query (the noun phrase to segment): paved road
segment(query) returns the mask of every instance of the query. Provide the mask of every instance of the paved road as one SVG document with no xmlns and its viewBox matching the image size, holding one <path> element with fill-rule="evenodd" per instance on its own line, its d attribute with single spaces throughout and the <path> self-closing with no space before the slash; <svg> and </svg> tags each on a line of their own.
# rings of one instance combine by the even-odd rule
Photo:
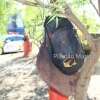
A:
<svg viewBox="0 0 100 100">
<path fill-rule="evenodd" d="M 48 97 L 47 92 L 47 87 L 45 83 L 41 80 L 37 73 L 35 65 L 33 65 L 33 58 L 31 57 L 27 58 L 23 58 L 23 53 L 17 53 L 15 54 L 11 54 L 1 55 L 0 58 L 0 100 L 47 100 Z"/>
<path fill-rule="evenodd" d="M 19 53 L 7 54 L 0 55 L 0 64 L 5 63 L 14 59 L 18 57 L 23 56 L 23 53 L 21 52 Z"/>
</svg>

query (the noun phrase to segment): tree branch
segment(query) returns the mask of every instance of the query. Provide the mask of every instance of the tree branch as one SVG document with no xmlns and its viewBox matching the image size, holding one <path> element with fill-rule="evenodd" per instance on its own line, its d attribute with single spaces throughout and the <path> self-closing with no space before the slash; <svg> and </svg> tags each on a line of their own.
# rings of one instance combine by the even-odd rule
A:
<svg viewBox="0 0 100 100">
<path fill-rule="evenodd" d="M 80 77 L 77 84 L 76 89 L 76 91 L 75 100 L 86 100 L 86 94 L 89 81 L 94 69 L 96 68 L 94 66 L 98 59 L 100 54 L 100 39 L 96 40 L 93 39 L 89 34 L 86 28 L 85 27 L 78 19 L 73 13 L 69 6 L 68 5 L 67 3 L 66 5 L 65 12 L 65 16 L 77 26 L 82 32 L 86 38 L 88 40 L 89 40 L 92 46 L 91 50 L 92 48 L 92 50 L 90 55 L 86 58 L 83 66 L 80 73 Z"/>
<path fill-rule="evenodd" d="M 65 11 L 65 16 L 72 22 L 76 25 L 83 34 L 84 38 L 89 41 L 90 45 L 93 51 L 94 50 L 95 52 L 95 44 L 94 44 L 92 36 L 89 34 L 86 28 L 79 20 L 73 13 L 71 9 L 68 4 L 66 4 Z"/>
<path fill-rule="evenodd" d="M 25 5 L 32 6 L 37 6 L 40 5 L 36 2 L 33 2 L 26 0 L 14 0 L 21 3 Z"/>
<path fill-rule="evenodd" d="M 92 0 L 90 0 L 90 3 L 93 7 L 98 15 L 100 16 L 100 8 L 99 8 L 99 12 L 95 5 L 93 4 Z M 100 0 L 98 0 L 98 5 L 100 3 Z M 99 7 L 100 7 L 100 6 Z"/>
<path fill-rule="evenodd" d="M 95 65 L 98 60 L 100 56 L 100 39 L 99 39 L 95 41 L 96 47 L 96 52 L 91 52 L 91 53 L 85 60 L 84 64 L 82 68 L 82 71 L 81 71 L 79 79 L 77 84 L 76 91 L 75 100 L 86 100 L 87 92 L 88 87 L 91 76 L 93 73 L 95 69 Z"/>
<path fill-rule="evenodd" d="M 16 1 L 26 5 L 33 6 L 38 6 L 45 7 L 46 8 L 50 6 L 50 3 L 55 3 L 57 1 L 55 0 L 48 0 L 44 2 L 44 0 L 35 0 L 31 1 L 25 0 L 14 0 Z"/>
<path fill-rule="evenodd" d="M 99 15 L 100 17 L 100 0 L 98 0 L 98 5 Z"/>
</svg>

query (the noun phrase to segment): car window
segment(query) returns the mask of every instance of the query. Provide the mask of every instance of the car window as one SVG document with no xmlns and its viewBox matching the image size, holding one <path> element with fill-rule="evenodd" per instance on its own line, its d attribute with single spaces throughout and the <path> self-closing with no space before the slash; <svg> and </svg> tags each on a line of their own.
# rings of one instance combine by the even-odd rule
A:
<svg viewBox="0 0 100 100">
<path fill-rule="evenodd" d="M 10 37 L 6 38 L 5 42 L 6 41 L 18 41 L 22 40 L 23 42 L 24 38 L 25 37 L 21 37 L 15 36 L 14 37 Z"/>
</svg>

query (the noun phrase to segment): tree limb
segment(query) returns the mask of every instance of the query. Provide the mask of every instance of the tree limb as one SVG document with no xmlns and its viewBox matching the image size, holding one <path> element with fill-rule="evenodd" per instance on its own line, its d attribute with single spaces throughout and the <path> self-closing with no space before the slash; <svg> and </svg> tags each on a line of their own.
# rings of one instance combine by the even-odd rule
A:
<svg viewBox="0 0 100 100">
<path fill-rule="evenodd" d="M 98 0 L 98 5 L 99 15 L 100 17 L 100 0 Z"/>
<path fill-rule="evenodd" d="M 89 34 L 86 28 L 79 20 L 73 13 L 71 9 L 67 3 L 66 2 L 65 12 L 66 13 L 64 13 L 67 18 L 76 25 L 83 34 L 84 38 L 89 41 L 90 45 L 93 51 L 94 50 L 95 52 L 95 44 L 94 44 L 92 36 Z"/>
<path fill-rule="evenodd" d="M 25 0 L 14 0 L 16 1 L 26 5 L 33 6 L 38 6 L 45 7 L 46 8 L 50 6 L 50 3 L 55 3 L 57 1 L 55 0 L 48 0 L 44 2 L 44 0 L 35 0 L 31 1 Z"/>
<path fill-rule="evenodd" d="M 99 10 L 96 8 L 96 6 L 93 4 L 92 0 L 90 0 L 90 3 L 93 7 L 95 9 L 96 12 L 100 16 L 100 8 L 99 8 Z M 100 0 L 98 0 L 98 5 L 100 3 Z M 100 6 L 99 7 L 100 7 Z"/>
<path fill-rule="evenodd" d="M 88 32 L 84 25 L 82 24 L 72 12 L 69 6 L 68 5 L 67 3 L 66 5 L 65 12 L 65 16 L 77 26 L 82 32 L 88 41 L 89 40 L 91 42 L 93 47 L 91 48 L 92 50 L 90 55 L 86 58 L 83 66 L 80 73 L 80 77 L 77 84 L 76 91 L 75 100 L 86 100 L 86 94 L 89 81 L 92 74 L 95 68 L 94 66 L 98 59 L 100 54 L 100 39 L 96 40 L 95 40 L 92 38 L 91 37 Z"/>
<path fill-rule="evenodd" d="M 87 99 L 85 98 L 87 94 L 87 91 L 89 83 L 91 76 L 93 73 L 95 69 L 95 65 L 98 60 L 100 56 L 100 39 L 96 40 L 95 39 L 96 48 L 96 52 L 94 52 L 92 51 L 90 55 L 86 58 L 84 64 L 82 68 L 82 71 L 81 71 L 79 80 L 77 84 L 76 91 L 75 100 L 83 100 Z"/>
<path fill-rule="evenodd" d="M 40 5 L 36 2 L 33 2 L 26 0 L 14 0 L 21 3 L 25 5 L 32 6 L 37 6 Z"/>
</svg>

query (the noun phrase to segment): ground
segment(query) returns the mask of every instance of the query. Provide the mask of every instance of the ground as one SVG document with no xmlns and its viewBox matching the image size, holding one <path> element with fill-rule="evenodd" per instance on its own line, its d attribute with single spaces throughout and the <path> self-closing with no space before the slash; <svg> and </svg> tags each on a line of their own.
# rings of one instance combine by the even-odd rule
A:
<svg viewBox="0 0 100 100">
<path fill-rule="evenodd" d="M 37 72 L 34 61 L 32 56 L 31 56 L 27 58 L 23 58 L 23 53 L 13 53 L 15 54 L 10 54 L 0 55 L 0 100 L 48 100 L 47 87 L 47 85 L 42 81 Z M 89 97 L 93 98 L 90 100 L 100 100 L 100 68 L 100 61 L 97 65 L 96 63 L 96 71 L 92 77 L 90 83 L 88 92 L 89 96 Z"/>
<path fill-rule="evenodd" d="M 15 54 L 11 54 L 1 55 L 0 58 L 0 100 L 47 100 L 48 97 L 47 92 L 47 87 L 45 83 L 41 80 L 37 73 L 36 67 L 35 67 L 33 63 L 33 59 L 32 57 L 26 58 L 21 57 L 24 55 L 21 53 L 17 53 Z"/>
</svg>

